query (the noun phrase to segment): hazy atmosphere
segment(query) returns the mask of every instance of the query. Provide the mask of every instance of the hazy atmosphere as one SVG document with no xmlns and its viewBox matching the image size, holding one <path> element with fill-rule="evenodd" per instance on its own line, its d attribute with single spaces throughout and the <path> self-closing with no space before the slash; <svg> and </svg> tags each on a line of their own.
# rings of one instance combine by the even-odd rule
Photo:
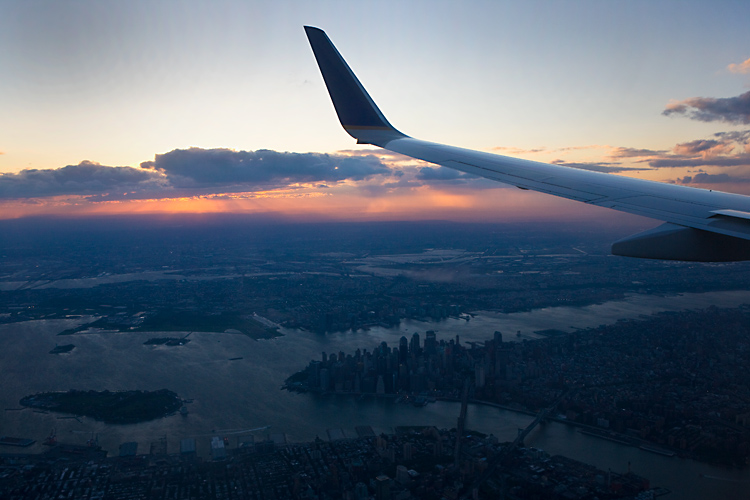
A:
<svg viewBox="0 0 750 500">
<path fill-rule="evenodd" d="M 750 260 L 750 201 L 750 186 L 750 4 L 743 1 L 318 1 L 0 1 L 0 368 L 0 497 L 11 499 L 321 499 L 371 500 L 535 498 L 665 500 L 750 499 Z M 357 142 L 340 125 L 303 26 L 323 29 L 392 125 L 412 138 L 572 168 L 506 162 L 504 172 L 481 152 L 469 157 L 414 154 L 425 143 L 389 136 L 394 150 L 513 182 L 513 187 Z M 623 254 L 612 243 L 661 224 L 667 229 L 651 239 L 630 238 Z M 614 176 L 651 180 L 685 187 L 656 185 Z"/>
</svg>

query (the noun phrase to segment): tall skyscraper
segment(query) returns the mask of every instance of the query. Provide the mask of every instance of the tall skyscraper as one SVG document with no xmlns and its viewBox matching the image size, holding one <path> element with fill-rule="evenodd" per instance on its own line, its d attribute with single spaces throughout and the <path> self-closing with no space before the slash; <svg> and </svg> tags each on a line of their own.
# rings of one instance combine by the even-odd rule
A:
<svg viewBox="0 0 750 500">
<path fill-rule="evenodd" d="M 375 481 L 376 493 L 376 500 L 390 500 L 391 497 L 390 492 L 390 478 L 385 475 L 381 475 L 376 477 Z"/>
<path fill-rule="evenodd" d="M 402 335 L 399 342 L 399 364 L 405 364 L 408 357 L 408 341 L 406 337 Z"/>
<path fill-rule="evenodd" d="M 475 366 L 475 386 L 478 388 L 483 388 L 485 385 L 485 369 L 483 364 L 477 363 Z"/>
<path fill-rule="evenodd" d="M 410 354 L 413 356 L 418 356 L 420 352 L 420 339 L 419 335 L 416 331 L 412 336 L 410 344 Z"/>
<path fill-rule="evenodd" d="M 355 486 L 355 495 L 354 493 L 355 500 L 368 500 L 369 496 L 367 485 L 359 481 Z"/>
<path fill-rule="evenodd" d="M 495 331 L 493 340 L 494 340 L 496 349 L 497 348 L 503 343 L 502 337 L 502 333 L 499 331 Z"/>
<path fill-rule="evenodd" d="M 396 472 L 396 479 L 399 483 L 404 484 L 408 484 L 410 481 L 410 477 L 408 473 L 408 469 L 402 465 L 398 465 Z"/>
<path fill-rule="evenodd" d="M 434 331 L 431 330 L 426 332 L 426 335 L 424 345 L 425 354 L 428 356 L 432 356 L 436 354 L 437 346 L 436 335 Z"/>
<path fill-rule="evenodd" d="M 403 444 L 403 451 L 404 461 L 408 461 L 412 460 L 413 450 L 413 444 L 408 442 Z"/>
<path fill-rule="evenodd" d="M 379 394 L 385 394 L 385 385 L 384 380 L 382 375 L 379 375 L 377 380 L 376 389 L 376 393 Z"/>
</svg>

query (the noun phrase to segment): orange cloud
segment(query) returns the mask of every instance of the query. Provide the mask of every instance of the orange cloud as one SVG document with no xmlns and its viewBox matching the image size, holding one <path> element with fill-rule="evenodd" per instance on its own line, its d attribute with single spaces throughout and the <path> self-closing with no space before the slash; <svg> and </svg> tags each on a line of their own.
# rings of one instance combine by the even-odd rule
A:
<svg viewBox="0 0 750 500">
<path fill-rule="evenodd" d="M 735 147 L 733 143 L 725 141 L 711 140 L 697 140 L 678 144 L 673 149 L 674 153 L 680 155 L 698 155 L 704 159 L 708 159 L 731 152 Z"/>
<path fill-rule="evenodd" d="M 750 73 L 750 57 L 742 63 L 733 63 L 728 65 L 727 68 L 731 73 L 745 74 Z"/>
</svg>

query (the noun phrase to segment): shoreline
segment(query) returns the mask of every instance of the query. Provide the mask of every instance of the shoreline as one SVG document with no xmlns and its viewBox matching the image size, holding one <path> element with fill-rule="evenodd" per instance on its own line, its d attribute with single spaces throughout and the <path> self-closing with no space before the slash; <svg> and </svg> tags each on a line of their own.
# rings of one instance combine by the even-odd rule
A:
<svg viewBox="0 0 750 500">
<path fill-rule="evenodd" d="M 609 441 L 625 446 L 642 450 L 669 458 L 687 459 L 702 464 L 727 467 L 726 464 L 702 460 L 684 451 L 610 430 L 572 421 L 563 417 L 549 416 L 540 424 L 551 421 L 577 428 L 581 434 Z M 281 389 L 301 393 L 311 393 L 321 396 L 333 395 L 360 398 L 371 396 L 382 399 L 396 399 L 404 396 L 400 394 L 378 394 L 328 391 L 324 392 L 311 389 L 300 390 L 296 388 L 288 388 L 284 385 Z M 538 412 L 487 401 L 472 399 L 467 402 L 470 404 L 486 406 L 522 414 L 533 417 L 537 416 Z M 457 398 L 435 396 L 434 400 L 461 404 L 461 400 Z M 730 467 L 739 470 L 747 470 L 748 466 L 740 467 L 734 466 Z"/>
</svg>

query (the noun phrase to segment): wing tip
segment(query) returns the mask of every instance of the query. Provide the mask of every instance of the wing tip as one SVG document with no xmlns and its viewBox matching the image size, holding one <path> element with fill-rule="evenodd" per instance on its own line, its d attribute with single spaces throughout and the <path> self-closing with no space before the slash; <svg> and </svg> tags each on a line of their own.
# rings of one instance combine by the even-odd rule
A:
<svg viewBox="0 0 750 500">
<path fill-rule="evenodd" d="M 305 25 L 303 27 L 308 38 L 312 35 L 318 35 L 320 34 L 325 35 L 325 31 L 319 28 L 313 26 Z"/>
<path fill-rule="evenodd" d="M 394 128 L 383 115 L 325 32 L 321 28 L 305 25 L 304 28 L 321 72 L 340 122 L 344 129 L 360 143 L 366 143 L 380 145 L 397 138 L 406 136 Z"/>
</svg>

